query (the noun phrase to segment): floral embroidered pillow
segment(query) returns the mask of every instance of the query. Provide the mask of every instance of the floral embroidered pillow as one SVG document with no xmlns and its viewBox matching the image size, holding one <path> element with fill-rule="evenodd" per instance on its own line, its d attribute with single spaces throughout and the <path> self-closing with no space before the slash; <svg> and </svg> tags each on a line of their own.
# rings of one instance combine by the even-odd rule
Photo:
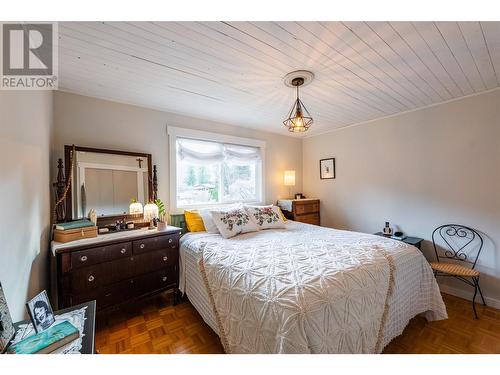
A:
<svg viewBox="0 0 500 375">
<path fill-rule="evenodd" d="M 254 206 L 247 206 L 246 209 L 252 220 L 262 229 L 271 229 L 286 228 L 286 225 L 281 215 L 279 207 L 275 206 L 260 206 L 262 207 Z"/>
<path fill-rule="evenodd" d="M 222 205 L 224 206 L 208 209 L 210 208 L 200 209 L 199 212 L 201 217 L 205 228 L 208 233 L 220 234 L 220 233 L 212 218 L 211 211 L 215 210 L 219 212 L 226 211 L 233 209 L 239 208 L 243 207 L 241 203 L 234 203 L 236 204 Z"/>
<path fill-rule="evenodd" d="M 244 208 L 238 208 L 225 211 L 211 211 L 212 218 L 220 233 L 225 238 L 231 238 L 238 234 L 258 231 L 259 227 L 250 217 Z"/>
</svg>

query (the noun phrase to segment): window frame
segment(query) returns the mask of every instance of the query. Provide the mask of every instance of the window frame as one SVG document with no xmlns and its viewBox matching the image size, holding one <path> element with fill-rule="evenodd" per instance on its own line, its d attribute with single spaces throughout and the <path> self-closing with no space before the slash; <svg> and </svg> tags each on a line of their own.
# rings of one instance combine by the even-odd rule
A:
<svg viewBox="0 0 500 375">
<path fill-rule="evenodd" d="M 188 138 L 196 140 L 206 141 L 256 147 L 260 149 L 261 158 L 261 162 L 257 164 L 256 176 L 260 179 L 257 182 L 257 200 L 244 202 L 251 204 L 264 204 L 265 200 L 265 154 L 266 142 L 262 140 L 232 136 L 218 133 L 190 129 L 171 126 L 167 126 L 167 132 L 169 140 L 169 193 L 171 213 L 182 213 L 184 209 L 195 209 L 200 208 L 215 207 L 227 204 L 231 204 L 231 202 L 223 202 L 211 204 L 201 204 L 185 205 L 178 208 L 177 201 L 177 157 L 176 146 L 177 138 Z"/>
</svg>

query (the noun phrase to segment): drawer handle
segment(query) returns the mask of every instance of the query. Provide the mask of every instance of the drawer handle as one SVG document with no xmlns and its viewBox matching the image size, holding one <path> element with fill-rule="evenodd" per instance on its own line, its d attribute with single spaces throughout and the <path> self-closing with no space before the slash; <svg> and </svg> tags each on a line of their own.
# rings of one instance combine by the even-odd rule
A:
<svg viewBox="0 0 500 375">
<path fill-rule="evenodd" d="M 173 241 L 173 239 L 171 238 L 167 241 L 170 243 L 174 242 Z"/>
<path fill-rule="evenodd" d="M 167 277 L 165 275 L 162 279 L 162 281 L 165 281 L 163 282 L 167 281 Z"/>
<path fill-rule="evenodd" d="M 120 254 L 125 254 L 126 252 L 126 248 L 122 248 L 120 252 L 122 253 Z"/>
<path fill-rule="evenodd" d="M 167 255 L 166 257 L 165 255 L 163 258 L 163 261 L 167 261 L 168 259 Z"/>
<path fill-rule="evenodd" d="M 146 248 L 145 247 L 145 244 L 141 243 L 139 247 L 142 249 Z"/>
<path fill-rule="evenodd" d="M 92 275 L 91 274 L 88 278 L 89 283 L 90 282 L 93 282 L 95 279 L 96 278 Z"/>
<path fill-rule="evenodd" d="M 87 261 L 88 257 L 87 259 L 87 256 L 83 255 L 84 256 L 81 256 L 80 260 L 83 262 Z"/>
</svg>

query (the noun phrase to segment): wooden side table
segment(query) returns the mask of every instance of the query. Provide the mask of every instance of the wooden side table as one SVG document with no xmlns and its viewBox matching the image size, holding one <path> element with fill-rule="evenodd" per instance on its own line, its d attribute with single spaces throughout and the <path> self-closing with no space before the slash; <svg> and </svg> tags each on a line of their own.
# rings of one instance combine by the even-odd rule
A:
<svg viewBox="0 0 500 375">
<path fill-rule="evenodd" d="M 421 245 L 423 241 L 423 239 L 422 238 L 407 236 L 407 237 L 401 240 L 401 241 L 414 246 L 420 250 L 421 250 Z M 381 232 L 375 232 L 377 233 L 373 233 L 376 235 L 389 238 L 393 238 L 392 237 L 388 236 L 386 236 Z"/>
<path fill-rule="evenodd" d="M 95 325 L 96 301 L 90 301 L 72 307 L 60 310 L 54 311 L 54 315 L 60 315 L 71 311 L 80 309 L 84 307 L 87 307 L 85 314 L 86 319 L 84 323 L 84 327 L 83 331 L 84 335 L 82 339 L 82 348 L 80 352 L 82 354 L 95 354 Z M 14 324 L 14 329 L 18 330 L 20 325 L 23 324 L 30 323 L 30 320 L 23 320 L 25 321 L 20 321 Z"/>
<path fill-rule="evenodd" d="M 315 225 L 320 225 L 320 203 L 319 199 L 292 199 L 288 200 L 278 200 L 277 204 L 281 209 L 286 218 L 292 220 Z"/>
</svg>

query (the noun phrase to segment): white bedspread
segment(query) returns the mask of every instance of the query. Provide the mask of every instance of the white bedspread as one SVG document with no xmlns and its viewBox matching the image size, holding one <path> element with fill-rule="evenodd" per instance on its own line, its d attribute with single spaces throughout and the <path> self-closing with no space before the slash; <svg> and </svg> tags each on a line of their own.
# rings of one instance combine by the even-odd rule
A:
<svg viewBox="0 0 500 375">
<path fill-rule="evenodd" d="M 268 230 L 241 235 L 231 239 L 223 239 L 220 235 L 201 233 L 189 233 L 181 239 L 181 291 L 186 292 L 190 300 L 206 321 L 219 335 L 226 351 L 232 353 L 378 353 L 391 339 L 399 335 L 412 317 L 424 311 L 428 320 L 447 318 L 445 307 L 429 265 L 418 249 L 401 242 L 372 235 L 336 230 L 289 221 L 286 230 Z"/>
</svg>

